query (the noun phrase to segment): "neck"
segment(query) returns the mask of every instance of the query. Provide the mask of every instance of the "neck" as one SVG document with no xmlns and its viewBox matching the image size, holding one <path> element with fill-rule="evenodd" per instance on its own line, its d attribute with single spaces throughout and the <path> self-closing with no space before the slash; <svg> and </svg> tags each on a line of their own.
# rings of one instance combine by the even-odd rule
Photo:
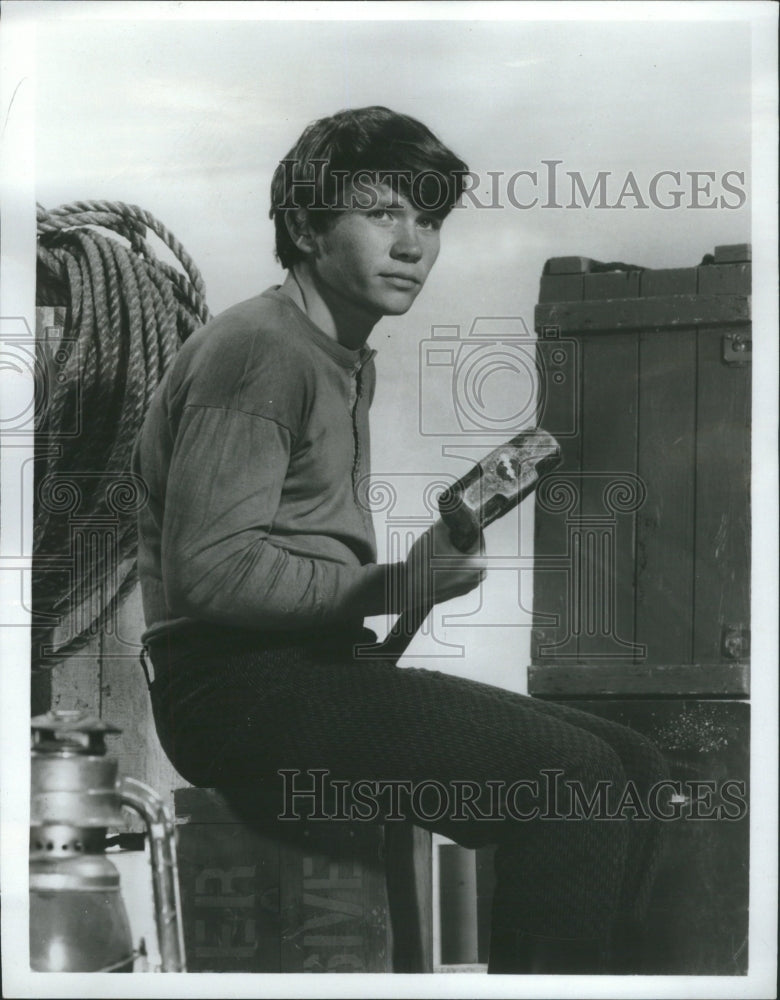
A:
<svg viewBox="0 0 780 1000">
<path fill-rule="evenodd" d="M 362 348 L 380 317 L 363 310 L 323 285 L 311 268 L 304 262 L 290 269 L 280 290 L 293 300 L 319 329 L 345 347 L 355 350 Z"/>
</svg>

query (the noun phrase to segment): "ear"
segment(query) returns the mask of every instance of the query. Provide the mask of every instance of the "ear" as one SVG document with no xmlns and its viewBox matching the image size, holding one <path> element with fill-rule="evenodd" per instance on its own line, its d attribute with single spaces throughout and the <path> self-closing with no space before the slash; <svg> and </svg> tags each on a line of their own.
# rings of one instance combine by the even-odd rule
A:
<svg viewBox="0 0 780 1000">
<path fill-rule="evenodd" d="M 316 237 L 310 225 L 307 212 L 301 208 L 285 213 L 285 222 L 289 234 L 292 241 L 299 250 L 305 254 L 309 255 L 314 253 L 316 249 Z"/>
</svg>

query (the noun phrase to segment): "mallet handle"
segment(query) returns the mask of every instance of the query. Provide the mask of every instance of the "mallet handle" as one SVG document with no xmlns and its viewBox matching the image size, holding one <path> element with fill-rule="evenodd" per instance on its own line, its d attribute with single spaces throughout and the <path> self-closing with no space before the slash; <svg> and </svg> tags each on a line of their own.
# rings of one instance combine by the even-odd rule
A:
<svg viewBox="0 0 780 1000">
<path fill-rule="evenodd" d="M 453 546 L 465 553 L 474 545 L 481 530 L 517 505 L 534 490 L 541 476 L 555 468 L 560 463 L 560 446 L 550 434 L 540 428 L 522 432 L 500 447 L 495 449 L 441 495 L 438 501 L 441 518 L 448 527 Z M 429 597 L 418 607 L 402 612 L 383 642 L 358 649 L 359 658 L 399 659 L 434 606 L 432 580 Z"/>
</svg>

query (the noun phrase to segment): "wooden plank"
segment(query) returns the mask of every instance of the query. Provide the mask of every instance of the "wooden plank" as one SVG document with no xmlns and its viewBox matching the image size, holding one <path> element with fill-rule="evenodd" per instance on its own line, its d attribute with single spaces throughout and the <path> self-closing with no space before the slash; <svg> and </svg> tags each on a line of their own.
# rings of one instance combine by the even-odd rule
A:
<svg viewBox="0 0 780 1000">
<path fill-rule="evenodd" d="M 531 695 L 543 698 L 665 696 L 683 697 L 706 696 L 731 697 L 747 697 L 749 693 L 749 669 L 747 663 L 709 664 L 637 664 L 607 663 L 607 664 L 531 666 L 528 673 L 528 690 Z"/>
<path fill-rule="evenodd" d="M 572 569 L 581 576 L 577 591 L 580 599 L 577 661 L 587 663 L 606 658 L 630 661 L 634 654 L 635 612 L 635 511 L 622 512 L 619 503 L 612 503 L 617 489 L 622 497 L 637 491 L 638 403 L 638 337 L 633 335 L 617 338 L 601 333 L 583 337 L 583 413 L 581 501 L 582 521 L 579 528 L 579 567 Z"/>
<path fill-rule="evenodd" d="M 583 282 L 583 299 L 588 300 L 610 300 L 624 298 L 636 298 L 639 293 L 640 278 L 641 272 L 636 270 L 622 271 L 599 272 L 585 275 Z"/>
<path fill-rule="evenodd" d="M 543 273 L 553 275 L 579 273 L 586 273 L 590 271 L 594 261 L 588 258 L 573 256 L 565 256 L 547 259 Z"/>
<path fill-rule="evenodd" d="M 305 918 L 301 887 L 302 879 L 302 858 L 300 852 L 284 849 L 280 844 L 279 871 L 280 905 L 280 968 L 289 971 L 305 971 L 302 935 Z"/>
<path fill-rule="evenodd" d="M 330 823 L 328 832 L 330 844 L 327 854 L 323 852 L 313 836 L 311 846 L 281 844 L 280 856 L 281 967 L 284 972 L 338 973 L 389 971 L 390 961 L 387 934 L 388 922 L 384 873 L 378 863 L 382 828 L 355 824 Z M 361 855 L 370 844 L 374 846 L 372 863 L 366 863 Z M 330 835 L 339 827 L 341 835 L 338 842 L 334 842 Z M 358 840 L 362 841 L 363 852 L 355 850 Z"/>
<path fill-rule="evenodd" d="M 699 266 L 698 271 L 698 291 L 700 295 L 731 295 L 735 294 L 750 295 L 751 289 L 751 263 L 723 263 L 706 266 Z"/>
<path fill-rule="evenodd" d="M 642 297 L 652 297 L 691 294 L 696 294 L 698 287 L 698 277 L 697 268 L 676 268 L 672 269 L 649 269 L 641 273 L 640 289 Z"/>
<path fill-rule="evenodd" d="M 567 520 L 577 516 L 576 507 L 558 503 L 569 490 L 574 504 L 578 501 L 579 473 L 581 468 L 582 384 L 581 343 L 573 337 L 562 338 L 538 327 L 537 362 L 540 372 L 540 388 L 537 422 L 557 439 L 561 447 L 561 465 L 547 482 L 565 484 L 551 493 L 542 480 L 535 494 L 534 591 L 534 612 L 531 641 L 533 660 L 548 657 L 569 640 L 570 647 L 576 654 L 576 639 L 571 638 L 569 586 L 570 582 Z"/>
<path fill-rule="evenodd" d="M 536 310 L 536 325 L 557 327 L 564 333 L 603 330 L 653 329 L 680 328 L 703 325 L 726 325 L 748 321 L 750 306 L 748 295 L 712 295 L 681 295 L 659 296 L 650 298 L 599 300 L 577 303 L 562 302 L 540 304 Z"/>
<path fill-rule="evenodd" d="M 214 823 L 184 822 L 179 816 L 177 828 L 179 874 L 188 972 L 281 972 L 279 896 L 280 872 L 278 843 L 239 823 Z M 201 804 L 200 811 L 208 807 L 206 802 Z"/>
<path fill-rule="evenodd" d="M 50 711 L 52 700 L 51 670 L 41 670 L 33 671 L 31 675 L 30 706 L 32 718 Z"/>
<path fill-rule="evenodd" d="M 357 837 L 371 836 L 372 858 L 366 870 L 367 874 L 363 884 L 363 922 L 366 932 L 366 941 L 363 963 L 365 971 L 394 972 L 394 955 L 405 958 L 407 954 L 401 949 L 395 953 L 393 947 L 393 919 L 391 915 L 388 894 L 388 873 L 385 849 L 384 829 L 360 829 L 352 823 L 352 834 Z M 419 972 L 432 971 L 432 940 L 428 949 L 431 961 L 431 968 L 425 967 L 425 952 L 421 957 L 421 961 L 414 971 Z M 413 927 L 416 921 L 412 911 L 401 914 L 400 919 L 405 920 Z M 414 855 L 410 853 L 406 860 L 407 869 L 416 872 Z M 432 922 L 432 903 L 430 897 L 426 897 L 428 922 Z M 428 833 L 428 869 L 430 872 L 430 837 Z M 420 937 L 421 951 L 425 946 L 425 939 Z M 335 971 L 353 971 L 350 966 Z M 419 931 L 424 927 L 424 923 L 418 923 Z M 409 955 L 409 964 L 413 964 L 413 958 Z M 359 971 L 356 965 L 354 971 Z"/>
<path fill-rule="evenodd" d="M 478 934 L 478 962 L 482 964 L 488 964 L 492 911 L 492 906 L 496 883 L 494 862 L 495 846 L 492 845 L 475 849 L 477 881 L 477 912 Z"/>
<path fill-rule="evenodd" d="M 723 628 L 728 625 L 750 627 L 750 426 L 751 412 L 750 367 L 732 367 L 723 363 L 721 355 L 723 330 L 701 329 L 698 335 L 699 388 L 697 401 L 696 500 L 694 627 L 694 655 L 698 661 L 714 663 L 730 659 L 722 644 Z M 745 333 L 745 328 L 737 328 L 731 332 Z"/>
<path fill-rule="evenodd" d="M 571 301 L 583 299 L 583 274 L 543 274 L 540 281 L 539 303 L 562 301 Z"/>
<path fill-rule="evenodd" d="M 100 708 L 100 667 L 101 635 L 94 635 L 84 647 L 55 665 L 33 676 L 32 687 L 32 715 L 42 714 L 52 709 L 75 709 L 98 715 Z M 55 366 L 52 358 L 52 351 L 62 336 L 67 317 L 66 306 L 37 306 L 36 311 L 36 340 L 39 350 L 37 359 L 49 369 L 49 378 L 55 378 Z M 35 484 L 43 471 L 41 462 L 35 462 Z M 36 452 L 40 455 L 40 440 L 36 444 Z"/>
<path fill-rule="evenodd" d="M 68 656 L 50 670 L 50 702 L 44 710 L 81 710 L 94 715 L 100 715 L 100 671 L 102 640 L 101 635 L 96 635 L 77 653 Z"/>
<path fill-rule="evenodd" d="M 458 844 L 439 844 L 441 939 L 441 964 L 446 965 L 474 965 L 478 959 L 477 916 L 477 887 L 475 857 L 473 851 Z"/>
<path fill-rule="evenodd" d="M 737 262 L 749 261 L 752 259 L 751 244 L 735 244 L 733 245 L 720 245 L 715 247 L 714 252 L 714 259 L 716 263 Z"/>
<path fill-rule="evenodd" d="M 140 636 L 144 629 L 140 587 L 136 587 L 118 609 L 114 621 L 103 637 L 102 655 L 100 715 L 122 729 L 121 734 L 110 739 L 109 752 L 118 758 L 120 773 L 134 777 L 152 787 L 172 807 L 174 789 L 183 787 L 188 784 L 175 770 L 163 752 L 155 729 L 150 697 L 138 656 L 140 649 Z"/>
<path fill-rule="evenodd" d="M 639 456 L 637 472 L 648 494 L 637 520 L 636 607 L 636 642 L 646 647 L 647 663 L 693 663 L 692 635 L 694 514 L 696 351 L 695 330 L 641 334 L 640 341 Z"/>
<path fill-rule="evenodd" d="M 392 968 L 395 973 L 424 973 L 433 971 L 432 880 L 432 853 L 430 832 L 408 823 L 393 822 L 385 824 L 386 881 L 393 943 L 392 948 Z"/>
</svg>

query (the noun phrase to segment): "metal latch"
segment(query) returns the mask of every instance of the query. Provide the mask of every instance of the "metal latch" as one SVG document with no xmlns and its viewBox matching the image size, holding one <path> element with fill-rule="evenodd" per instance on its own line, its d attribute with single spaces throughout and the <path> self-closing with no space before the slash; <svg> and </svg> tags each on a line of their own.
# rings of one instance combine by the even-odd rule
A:
<svg viewBox="0 0 780 1000">
<path fill-rule="evenodd" d="M 721 647 L 722 654 L 725 658 L 733 660 L 746 660 L 750 654 L 750 629 L 742 625 L 732 624 L 724 624 L 722 628 Z"/>
<path fill-rule="evenodd" d="M 722 359 L 728 366 L 743 366 L 749 364 L 752 360 L 752 341 L 749 337 L 742 334 L 729 334 L 722 337 Z"/>
</svg>

